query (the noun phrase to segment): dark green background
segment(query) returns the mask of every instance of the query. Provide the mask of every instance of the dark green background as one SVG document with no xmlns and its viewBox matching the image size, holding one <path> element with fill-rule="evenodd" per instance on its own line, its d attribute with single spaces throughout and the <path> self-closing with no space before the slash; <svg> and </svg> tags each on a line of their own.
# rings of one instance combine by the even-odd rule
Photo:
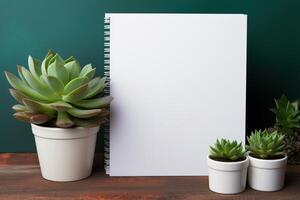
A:
<svg viewBox="0 0 300 200">
<path fill-rule="evenodd" d="M 90 63 L 97 66 L 98 74 L 103 74 L 103 18 L 105 12 L 126 12 L 197 13 L 243 13 L 248 14 L 248 42 L 247 65 L 248 69 L 247 84 L 247 134 L 251 130 L 271 125 L 274 119 L 268 108 L 273 107 L 273 98 L 285 93 L 290 99 L 299 98 L 300 69 L 300 1 L 294 0 L 194 0 L 88 0 L 72 0 L 0 0 L 0 68 L 1 74 L 0 83 L 1 101 L 0 120 L 1 124 L 0 141 L 0 152 L 20 152 L 35 151 L 34 142 L 29 125 L 15 120 L 11 115 L 11 107 L 15 101 L 9 96 L 8 89 L 9 85 L 4 78 L 2 71 L 7 70 L 16 73 L 16 64 L 26 65 L 28 55 L 30 54 L 41 59 L 50 47 L 64 56 L 75 55 L 83 64 Z M 102 148 L 100 137 L 97 148 L 100 152 Z"/>
</svg>

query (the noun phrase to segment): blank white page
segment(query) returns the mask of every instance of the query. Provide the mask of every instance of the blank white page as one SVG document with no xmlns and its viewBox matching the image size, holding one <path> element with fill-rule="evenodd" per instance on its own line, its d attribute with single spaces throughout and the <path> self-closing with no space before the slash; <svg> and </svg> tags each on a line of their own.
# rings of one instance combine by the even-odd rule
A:
<svg viewBox="0 0 300 200">
<path fill-rule="evenodd" d="M 110 176 L 130 176 L 207 175 L 207 169 L 206 158 L 209 152 L 209 146 L 218 138 L 234 139 L 244 142 L 245 138 L 246 69 L 246 48 L 247 16 L 242 14 L 109 14 L 110 18 L 110 61 L 111 95 L 115 98 L 111 105 L 112 112 L 110 128 Z"/>
</svg>

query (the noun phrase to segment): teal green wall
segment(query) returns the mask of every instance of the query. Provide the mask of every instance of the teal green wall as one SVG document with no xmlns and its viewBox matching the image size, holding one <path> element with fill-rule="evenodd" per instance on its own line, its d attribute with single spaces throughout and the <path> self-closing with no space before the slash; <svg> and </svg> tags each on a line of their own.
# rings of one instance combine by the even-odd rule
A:
<svg viewBox="0 0 300 200">
<path fill-rule="evenodd" d="M 300 72 L 300 1 L 294 0 L 118 0 L 53 0 L 49 1 L 43 0 L 0 0 L 0 71 L 8 70 L 16 73 L 16 64 L 26 65 L 27 55 L 31 55 L 42 58 L 50 47 L 65 56 L 74 55 L 83 63 L 91 63 L 97 66 L 98 74 L 103 74 L 103 18 L 105 12 L 146 12 L 215 13 L 243 13 L 248 14 L 248 48 L 247 131 L 269 125 L 274 121 L 269 109 L 273 104 L 273 98 L 285 93 L 290 99 L 299 98 Z M 10 107 L 15 103 L 8 93 L 8 85 L 2 73 L 0 80 L 1 101 L 0 106 L 0 120 L 1 124 L 0 137 L 0 152 L 22 152 L 35 151 L 33 138 L 29 125 L 12 119 Z M 102 146 L 100 137 L 97 149 L 101 152 Z"/>
</svg>

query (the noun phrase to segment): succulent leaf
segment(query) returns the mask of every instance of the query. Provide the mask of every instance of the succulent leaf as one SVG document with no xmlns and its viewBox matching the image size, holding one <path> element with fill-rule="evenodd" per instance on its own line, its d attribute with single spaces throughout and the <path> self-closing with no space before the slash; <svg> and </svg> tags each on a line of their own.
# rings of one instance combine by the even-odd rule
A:
<svg viewBox="0 0 300 200">
<path fill-rule="evenodd" d="M 30 120 L 30 116 L 24 112 L 16 112 L 18 113 L 14 113 L 13 115 L 16 119 L 30 123 L 31 121 Z"/>
<path fill-rule="evenodd" d="M 110 113 L 108 109 L 103 109 L 105 108 L 101 109 L 101 112 L 96 116 L 101 117 L 105 117 L 109 115 Z"/>
<path fill-rule="evenodd" d="M 52 54 L 48 54 L 50 55 L 46 55 L 48 56 L 42 61 L 41 68 L 42 75 L 47 76 L 47 72 L 50 60 L 52 59 L 54 55 Z"/>
<path fill-rule="evenodd" d="M 35 114 L 30 117 L 30 122 L 36 124 L 42 124 L 47 122 L 51 119 L 48 115 L 42 114 Z"/>
<path fill-rule="evenodd" d="M 36 59 L 29 55 L 28 59 L 28 63 L 29 69 L 32 75 L 37 79 L 39 79 L 39 78 L 41 74 L 41 61 L 37 59 Z"/>
<path fill-rule="evenodd" d="M 70 57 L 64 60 L 64 62 L 65 64 L 71 62 L 71 61 L 75 61 L 76 59 L 72 56 L 70 56 Z"/>
<path fill-rule="evenodd" d="M 113 99 L 111 96 L 104 96 L 106 97 L 101 97 L 93 99 L 81 100 L 78 101 L 74 103 L 73 104 L 79 107 L 88 109 L 97 108 L 102 108 L 108 106 Z"/>
<path fill-rule="evenodd" d="M 82 99 L 87 94 L 88 90 L 88 84 L 85 84 L 83 85 L 69 93 L 70 94 L 64 95 L 62 96 L 63 100 L 67 102 L 74 103 Z"/>
<path fill-rule="evenodd" d="M 73 126 L 74 124 L 73 120 L 72 122 L 71 120 L 66 112 L 62 111 L 60 111 L 59 110 L 57 119 L 56 124 L 57 126 L 63 128 L 68 128 Z"/>
<path fill-rule="evenodd" d="M 84 66 L 84 67 L 81 71 L 79 76 L 81 77 L 85 77 L 84 76 L 88 78 L 90 81 L 95 74 L 96 69 L 91 67 L 93 66 L 90 64 L 87 65 Z"/>
<path fill-rule="evenodd" d="M 22 81 L 14 75 L 9 72 L 5 72 L 6 77 L 11 86 L 17 90 L 21 92 L 27 96 L 28 96 L 34 99 L 48 100 L 48 98 L 42 95 L 33 89 L 28 86 Z"/>
<path fill-rule="evenodd" d="M 24 68 L 22 66 L 18 65 L 17 64 L 17 68 L 18 74 L 21 79 L 25 84 L 29 86 L 29 85 L 26 80 L 23 74 L 22 68 Z"/>
<path fill-rule="evenodd" d="M 68 72 L 70 77 L 70 81 L 71 80 L 78 77 L 80 73 L 80 64 L 75 60 L 73 59 L 75 58 L 68 58 L 70 59 L 65 61 L 65 65 L 64 65 Z"/>
<path fill-rule="evenodd" d="M 46 59 L 48 56 L 52 56 L 53 57 L 56 53 L 51 49 L 49 49 L 45 57 Z"/>
<path fill-rule="evenodd" d="M 91 80 L 95 74 L 96 70 L 95 68 L 87 72 L 84 76 L 88 77 L 89 80 Z"/>
<path fill-rule="evenodd" d="M 83 110 L 73 107 L 74 108 L 69 109 L 67 112 L 71 115 L 78 118 L 88 118 L 93 117 L 98 115 L 102 112 L 105 112 L 101 109 L 97 109 Z"/>
<path fill-rule="evenodd" d="M 89 88 L 89 93 L 88 91 L 87 95 L 83 98 L 86 99 L 93 97 L 98 94 L 101 93 L 106 86 L 105 81 L 106 83 L 106 77 L 100 78 L 101 77 L 97 77 L 95 78 L 89 82 L 88 86 Z"/>
<path fill-rule="evenodd" d="M 48 87 L 49 88 L 58 95 L 62 94 L 64 89 L 64 85 L 62 81 L 61 81 L 57 78 L 53 76 L 43 75 L 41 77 L 42 80 Z"/>
<path fill-rule="evenodd" d="M 16 101 L 22 104 L 23 103 L 23 99 L 25 98 L 29 98 L 17 90 L 15 89 L 10 88 L 9 91 L 12 96 L 13 96 Z"/>
<path fill-rule="evenodd" d="M 49 106 L 53 109 L 57 111 L 66 111 L 70 109 L 71 107 L 72 109 L 72 105 L 68 103 L 62 101 L 58 101 L 53 103 L 48 104 L 48 106 Z"/>
<path fill-rule="evenodd" d="M 33 100 L 27 99 L 23 99 L 23 102 L 26 108 L 32 113 L 36 113 L 40 114 L 42 113 L 49 116 L 49 118 L 51 118 L 55 115 L 55 111 L 49 106 L 38 102 Z"/>
<path fill-rule="evenodd" d="M 87 83 L 88 82 L 88 78 L 86 77 L 79 77 L 77 78 L 76 78 L 70 81 L 64 88 L 64 94 L 68 94 L 74 90 Z"/>
<path fill-rule="evenodd" d="M 46 104 L 40 103 L 40 102 L 29 99 L 24 98 L 23 101 L 24 104 L 29 111 L 36 113 L 44 113 L 46 114 L 47 112 L 47 115 L 52 116 L 55 112 L 51 107 Z"/>
<path fill-rule="evenodd" d="M 81 71 L 79 76 L 81 76 L 79 77 L 85 76 L 86 72 L 87 73 L 93 69 L 91 64 L 88 64 L 84 66 Z"/>
<path fill-rule="evenodd" d="M 22 73 L 23 75 L 30 87 L 37 91 L 40 94 L 46 97 L 51 100 L 55 100 L 59 98 L 53 91 L 44 85 L 33 76 L 26 68 L 22 67 Z"/>
<path fill-rule="evenodd" d="M 24 105 L 20 104 L 17 104 L 15 105 L 11 108 L 17 112 L 23 112 L 28 111 L 26 107 Z"/>
<path fill-rule="evenodd" d="M 65 84 L 67 84 L 69 80 L 69 74 L 67 70 L 60 61 L 57 60 L 59 59 L 55 59 L 53 63 L 52 63 L 48 66 L 48 70 L 47 72 L 49 76 L 53 76 L 57 78 Z"/>
</svg>

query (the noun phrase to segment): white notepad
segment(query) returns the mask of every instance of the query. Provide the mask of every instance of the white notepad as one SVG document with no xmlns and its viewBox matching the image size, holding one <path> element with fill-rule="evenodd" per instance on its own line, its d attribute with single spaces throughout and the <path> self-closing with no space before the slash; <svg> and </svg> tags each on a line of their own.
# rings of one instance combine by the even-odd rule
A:
<svg viewBox="0 0 300 200">
<path fill-rule="evenodd" d="M 206 160 L 209 150 L 209 145 L 215 142 L 217 138 L 235 139 L 244 142 L 245 138 L 246 71 L 246 56 L 247 16 L 242 14 L 106 14 L 105 21 L 106 70 L 111 79 L 110 92 L 114 99 L 111 105 L 112 117 L 111 115 L 109 142 L 107 141 L 106 168 L 111 176 L 171 176 L 207 175 L 207 167 Z"/>
</svg>

